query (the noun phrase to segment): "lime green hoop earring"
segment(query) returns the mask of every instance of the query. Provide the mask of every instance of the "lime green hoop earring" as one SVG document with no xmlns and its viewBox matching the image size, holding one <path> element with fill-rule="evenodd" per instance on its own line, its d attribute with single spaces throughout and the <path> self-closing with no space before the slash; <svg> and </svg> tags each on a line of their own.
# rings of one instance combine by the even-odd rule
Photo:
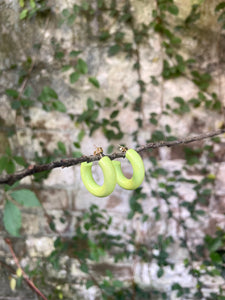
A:
<svg viewBox="0 0 225 300">
<path fill-rule="evenodd" d="M 126 151 L 126 157 L 130 162 L 132 166 L 133 170 L 133 175 L 131 179 L 126 178 L 123 174 L 121 168 L 121 163 L 118 161 L 114 161 L 112 162 L 114 166 L 116 172 L 117 182 L 119 186 L 125 189 L 129 190 L 133 190 L 139 187 L 143 181 L 144 180 L 145 172 L 143 161 L 141 157 L 135 150 L 131 149 L 130 149 Z"/>
<path fill-rule="evenodd" d="M 88 191 L 92 194 L 97 197 L 105 197 L 112 193 L 116 185 L 116 174 L 111 160 L 106 156 L 104 156 L 104 157 L 100 159 L 99 164 L 103 172 L 104 180 L 104 182 L 102 186 L 98 185 L 95 181 L 92 175 L 92 163 L 83 162 L 81 165 L 81 177 L 84 184 Z"/>
</svg>

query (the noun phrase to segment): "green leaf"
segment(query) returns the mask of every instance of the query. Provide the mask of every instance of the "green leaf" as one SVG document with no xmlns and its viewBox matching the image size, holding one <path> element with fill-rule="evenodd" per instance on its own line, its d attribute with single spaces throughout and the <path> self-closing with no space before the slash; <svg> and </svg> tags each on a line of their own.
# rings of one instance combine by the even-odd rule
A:
<svg viewBox="0 0 225 300">
<path fill-rule="evenodd" d="M 19 95 L 18 91 L 17 91 L 13 89 L 6 89 L 6 91 L 5 91 L 7 95 L 11 97 L 16 99 L 16 97 L 17 99 Z"/>
<path fill-rule="evenodd" d="M 152 134 L 152 141 L 155 142 L 164 140 L 165 137 L 163 132 L 159 130 L 155 130 Z"/>
<path fill-rule="evenodd" d="M 13 236 L 17 236 L 21 235 L 19 233 L 21 226 L 21 213 L 18 207 L 16 206 L 11 202 L 7 200 L 5 206 L 4 205 L 3 218 L 3 222 L 6 230 Z"/>
<path fill-rule="evenodd" d="M 74 142 L 73 144 L 76 148 L 80 148 L 81 147 L 79 142 Z"/>
<path fill-rule="evenodd" d="M 20 101 L 22 107 L 23 106 L 25 108 L 27 108 L 33 105 L 33 101 L 29 100 L 31 99 L 26 99 L 22 98 Z"/>
<path fill-rule="evenodd" d="M 20 183 L 19 182 L 18 180 L 17 183 L 16 181 L 13 185 L 9 185 L 5 184 L 4 187 L 5 192 L 7 192 L 14 189 L 18 187 Z"/>
<path fill-rule="evenodd" d="M 44 86 L 43 91 L 44 94 L 48 95 L 49 98 L 58 99 L 58 96 L 56 92 L 52 88 L 48 86 Z"/>
<path fill-rule="evenodd" d="M 12 154 L 11 148 L 8 146 L 7 146 L 5 151 L 8 156 L 11 156 Z"/>
<path fill-rule="evenodd" d="M 31 191 L 27 189 L 20 189 L 22 190 L 15 191 L 11 193 L 10 194 L 11 197 L 17 202 L 22 205 L 26 207 L 38 207 L 42 205 L 40 203 L 34 192 Z"/>
<path fill-rule="evenodd" d="M 201 216 L 204 215 L 205 215 L 205 211 L 201 210 L 196 210 L 195 212 L 196 214 Z"/>
<path fill-rule="evenodd" d="M 70 56 L 72 57 L 76 57 L 77 56 L 81 53 L 83 52 L 81 51 L 76 51 L 74 50 L 70 52 Z"/>
<path fill-rule="evenodd" d="M 0 174 L 1 174 L 3 170 L 4 170 L 7 163 L 8 158 L 6 156 L 2 156 L 0 159 Z"/>
<path fill-rule="evenodd" d="M 111 56 L 113 56 L 117 54 L 121 49 L 121 48 L 118 44 L 114 44 L 116 45 L 111 46 L 108 51 L 108 55 Z"/>
<path fill-rule="evenodd" d="M 91 280 L 87 280 L 86 285 L 87 290 L 88 289 L 93 286 L 95 285 L 93 281 Z"/>
<path fill-rule="evenodd" d="M 57 94 L 53 89 L 48 86 L 44 86 L 39 97 L 38 98 L 39 100 L 43 102 L 47 102 L 52 99 L 58 99 L 58 95 Z"/>
<path fill-rule="evenodd" d="M 62 12 L 62 14 L 65 18 L 69 17 L 70 14 L 68 9 L 63 9 Z"/>
<path fill-rule="evenodd" d="M 70 83 L 72 84 L 76 82 L 77 80 L 78 82 L 78 80 L 80 76 L 81 75 L 77 72 L 74 72 L 70 74 Z"/>
<path fill-rule="evenodd" d="M 63 113 L 66 112 L 66 108 L 64 104 L 60 101 L 53 101 L 52 104 L 53 108 L 58 111 Z"/>
<path fill-rule="evenodd" d="M 161 268 L 160 268 L 157 273 L 157 277 L 159 278 L 163 276 L 164 272 L 165 271 Z"/>
<path fill-rule="evenodd" d="M 171 4 L 170 6 L 169 4 L 168 11 L 169 12 L 174 15 L 178 15 L 179 11 L 178 7 L 174 4 Z"/>
<path fill-rule="evenodd" d="M 166 126 L 165 124 L 165 128 L 167 133 L 171 133 L 171 127 L 167 124 Z"/>
<path fill-rule="evenodd" d="M 152 122 L 153 125 L 157 125 L 158 124 L 158 120 L 154 118 L 156 117 L 152 116 L 149 120 L 151 124 Z"/>
<path fill-rule="evenodd" d="M 88 273 L 89 269 L 87 264 L 86 263 L 82 263 L 80 266 L 81 271 L 85 272 L 83 273 Z"/>
<path fill-rule="evenodd" d="M 24 6 L 24 0 L 19 0 L 19 4 L 22 9 Z"/>
<path fill-rule="evenodd" d="M 97 88 L 101 87 L 100 86 L 99 81 L 94 77 L 89 77 L 89 82 L 95 86 Z"/>
<path fill-rule="evenodd" d="M 115 116 L 116 118 L 119 113 L 119 110 L 116 110 L 112 112 L 110 116 L 111 119 L 115 118 Z"/>
<path fill-rule="evenodd" d="M 79 151 L 74 151 L 73 153 L 72 151 L 72 155 L 74 158 L 78 158 L 83 156 L 83 154 Z"/>
<path fill-rule="evenodd" d="M 26 165 L 26 163 L 23 157 L 19 156 L 13 156 L 13 160 L 18 164 L 25 167 Z"/>
<path fill-rule="evenodd" d="M 30 5 L 33 10 L 36 6 L 36 4 L 34 0 L 30 0 Z"/>
<path fill-rule="evenodd" d="M 32 87 L 28 85 L 24 91 L 24 96 L 29 97 L 31 97 L 33 93 L 34 92 Z"/>
<path fill-rule="evenodd" d="M 57 51 L 55 54 L 55 58 L 60 60 L 63 59 L 64 55 L 65 55 L 64 52 L 60 51 Z"/>
<path fill-rule="evenodd" d="M 19 18 L 21 19 L 19 20 L 22 20 L 26 18 L 28 13 L 28 9 L 23 9 L 21 13 L 20 14 Z"/>
<path fill-rule="evenodd" d="M 142 221 L 143 223 L 149 220 L 149 215 L 145 214 L 144 214 L 142 218 Z"/>
<path fill-rule="evenodd" d="M 100 35 L 99 36 L 99 40 L 101 41 L 105 41 L 110 38 L 110 33 L 107 31 L 102 31 Z"/>
<path fill-rule="evenodd" d="M 92 110 L 94 107 L 94 101 L 90 98 L 88 98 L 87 101 L 87 106 L 88 110 Z"/>
<path fill-rule="evenodd" d="M 63 72 L 64 72 L 68 71 L 71 67 L 71 65 L 64 65 L 61 70 Z"/>
<path fill-rule="evenodd" d="M 109 154 L 112 153 L 112 152 L 114 148 L 114 146 L 113 145 L 109 145 L 107 149 L 107 153 Z"/>
<path fill-rule="evenodd" d="M 223 243 L 221 239 L 217 237 L 218 238 L 214 238 L 208 235 L 205 236 L 205 241 L 207 248 L 210 252 L 214 252 L 219 249 L 222 245 Z"/>
<path fill-rule="evenodd" d="M 154 86 L 158 86 L 159 85 L 159 81 L 154 77 L 156 76 L 151 76 L 151 82 Z"/>
<path fill-rule="evenodd" d="M 85 135 L 85 130 L 83 129 L 79 132 L 78 136 L 78 140 L 80 143 L 83 139 Z"/>
<path fill-rule="evenodd" d="M 85 61 L 81 59 L 78 59 L 76 67 L 77 71 L 82 74 L 86 74 L 88 71 L 88 67 Z"/>
<path fill-rule="evenodd" d="M 5 169 L 8 174 L 11 174 L 15 172 L 16 168 L 14 163 L 12 159 L 8 159 L 8 160 L 5 165 Z"/>
<path fill-rule="evenodd" d="M 181 105 L 185 104 L 185 102 L 183 98 L 179 97 L 175 97 L 174 100 L 176 102 Z"/>
<path fill-rule="evenodd" d="M 123 282 L 119 280 L 113 280 L 112 284 L 113 284 L 114 287 L 121 288 L 123 287 Z"/>
<path fill-rule="evenodd" d="M 74 22 L 76 18 L 76 14 L 72 13 L 74 14 L 72 14 L 69 16 L 67 21 L 68 25 L 70 25 L 71 26 Z"/>
<path fill-rule="evenodd" d="M 213 263 L 222 263 L 223 262 L 222 257 L 223 256 L 221 256 L 216 252 L 211 252 L 210 255 L 210 257 Z"/>
<path fill-rule="evenodd" d="M 225 8 L 225 2 L 223 2 L 219 3 L 215 8 L 216 13 L 218 11 Z"/>
<path fill-rule="evenodd" d="M 60 141 L 57 143 L 58 148 L 62 153 L 62 154 L 66 155 L 66 147 L 64 143 Z"/>
</svg>

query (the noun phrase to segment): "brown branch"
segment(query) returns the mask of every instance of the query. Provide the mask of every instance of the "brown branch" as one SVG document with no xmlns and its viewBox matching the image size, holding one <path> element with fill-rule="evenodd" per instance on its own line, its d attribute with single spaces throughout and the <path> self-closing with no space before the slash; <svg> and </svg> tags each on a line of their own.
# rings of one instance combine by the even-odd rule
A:
<svg viewBox="0 0 225 300">
<path fill-rule="evenodd" d="M 28 276 L 22 268 L 16 255 L 13 249 L 12 244 L 10 239 L 6 238 L 5 241 L 9 247 L 11 253 L 16 264 L 18 268 L 20 268 L 23 275 L 23 277 L 27 283 L 30 288 L 39 296 L 43 299 L 46 300 L 48 300 L 34 284 L 29 278 Z"/>
<path fill-rule="evenodd" d="M 51 162 L 51 163 L 39 165 L 31 165 L 27 168 L 17 172 L 13 174 L 3 175 L 5 176 L 0 176 L 0 184 L 6 184 L 11 185 L 25 177 L 38 173 L 45 171 L 49 171 L 55 168 L 63 167 L 62 168 L 73 166 L 79 164 L 83 162 L 90 162 L 97 161 L 101 159 L 101 155 L 92 155 L 90 156 L 83 156 L 79 158 L 69 158 Z M 202 140 L 207 138 L 211 138 L 219 135 L 225 133 L 225 128 L 222 129 L 203 134 L 178 140 L 170 141 L 165 141 L 150 143 L 139 147 L 135 150 L 139 153 L 145 151 L 149 149 L 154 149 L 162 147 L 170 147 L 182 144 L 186 144 Z M 119 158 L 124 158 L 126 153 L 116 152 L 107 156 L 112 160 Z"/>
</svg>

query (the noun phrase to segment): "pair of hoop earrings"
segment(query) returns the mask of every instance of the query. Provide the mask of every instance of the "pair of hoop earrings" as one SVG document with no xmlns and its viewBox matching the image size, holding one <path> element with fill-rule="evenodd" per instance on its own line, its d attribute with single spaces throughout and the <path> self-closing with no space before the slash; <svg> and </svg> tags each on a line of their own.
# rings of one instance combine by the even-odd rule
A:
<svg viewBox="0 0 225 300">
<path fill-rule="evenodd" d="M 132 166 L 133 170 L 133 176 L 129 179 L 124 176 L 121 169 L 121 163 L 118 161 L 111 161 L 109 157 L 105 156 L 99 160 L 99 165 L 103 172 L 104 182 L 101 186 L 97 184 L 93 178 L 92 173 L 92 163 L 83 162 L 81 165 L 81 177 L 84 184 L 88 191 L 97 197 L 105 197 L 111 194 L 117 183 L 121 187 L 128 190 L 133 190 L 140 186 L 143 181 L 145 174 L 144 165 L 141 157 L 134 149 L 130 149 L 126 151 L 126 157 L 130 162 Z"/>
</svg>

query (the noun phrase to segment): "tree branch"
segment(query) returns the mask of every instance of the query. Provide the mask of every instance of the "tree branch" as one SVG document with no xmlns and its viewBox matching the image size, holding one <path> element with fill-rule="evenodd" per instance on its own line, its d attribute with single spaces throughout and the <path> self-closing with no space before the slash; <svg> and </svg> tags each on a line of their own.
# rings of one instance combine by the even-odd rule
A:
<svg viewBox="0 0 225 300">
<path fill-rule="evenodd" d="M 21 271 L 23 275 L 23 277 L 30 288 L 39 296 L 43 299 L 46 300 L 48 300 L 42 293 L 29 278 L 27 274 L 25 272 L 21 266 L 17 257 L 13 249 L 13 247 L 10 239 L 5 239 L 5 241 L 9 247 L 10 251 L 17 266 Z"/>
<path fill-rule="evenodd" d="M 45 171 L 49 171 L 55 168 L 63 167 L 62 168 L 68 167 L 79 164 L 83 162 L 90 162 L 97 161 L 101 159 L 101 155 L 91 155 L 89 156 L 83 156 L 79 158 L 69 158 L 51 162 L 51 163 L 39 165 L 31 165 L 27 168 L 17 172 L 13 174 L 3 175 L 5 176 L 0 176 L 0 184 L 6 184 L 11 185 L 25 177 L 38 173 Z M 139 153 L 145 151 L 149 149 L 154 149 L 162 147 L 170 147 L 182 144 L 186 144 L 202 140 L 207 138 L 211 138 L 219 135 L 225 133 L 225 128 L 222 129 L 203 134 L 178 140 L 170 141 L 165 141 L 150 143 L 139 147 L 135 150 Z M 107 156 L 112 160 L 119 158 L 125 158 L 125 152 L 116 152 Z"/>
</svg>

